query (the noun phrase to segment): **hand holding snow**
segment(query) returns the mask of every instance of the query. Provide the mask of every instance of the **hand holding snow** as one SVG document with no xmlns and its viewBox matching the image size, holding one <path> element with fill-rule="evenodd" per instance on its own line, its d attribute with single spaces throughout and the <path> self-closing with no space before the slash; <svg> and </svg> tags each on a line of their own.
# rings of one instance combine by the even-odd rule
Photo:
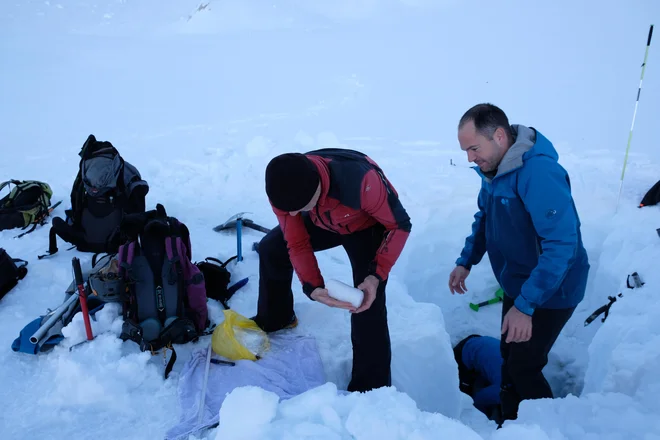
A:
<svg viewBox="0 0 660 440">
<path fill-rule="evenodd" d="M 331 279 L 326 282 L 326 288 L 329 294 L 332 298 L 350 303 L 357 308 L 362 304 L 364 293 L 360 290 L 337 280 Z"/>
</svg>

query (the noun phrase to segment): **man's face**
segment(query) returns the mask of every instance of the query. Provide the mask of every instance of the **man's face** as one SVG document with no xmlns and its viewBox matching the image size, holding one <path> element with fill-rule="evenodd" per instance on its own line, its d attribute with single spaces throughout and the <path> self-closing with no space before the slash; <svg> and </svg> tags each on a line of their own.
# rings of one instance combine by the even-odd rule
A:
<svg viewBox="0 0 660 440">
<path fill-rule="evenodd" d="M 493 139 L 489 139 L 477 132 L 473 121 L 468 121 L 458 132 L 458 138 L 461 149 L 467 153 L 469 162 L 474 162 L 484 172 L 490 172 L 497 168 L 506 151 L 506 144 L 507 140 L 506 135 L 503 129 L 498 128 L 493 135 Z"/>
</svg>

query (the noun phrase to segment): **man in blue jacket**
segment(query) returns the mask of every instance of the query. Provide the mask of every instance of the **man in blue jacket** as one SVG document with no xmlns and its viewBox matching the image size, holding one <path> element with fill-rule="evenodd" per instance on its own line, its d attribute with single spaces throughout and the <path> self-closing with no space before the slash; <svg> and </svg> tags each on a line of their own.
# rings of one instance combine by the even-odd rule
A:
<svg viewBox="0 0 660 440">
<path fill-rule="evenodd" d="M 501 348 L 503 359 L 501 401 L 503 419 L 516 419 L 520 400 L 553 397 L 551 389 L 542 373 L 548 354 L 562 329 L 584 296 L 590 265 L 582 242 L 579 217 L 571 193 L 569 175 L 558 162 L 558 155 L 551 142 L 535 129 L 521 125 L 510 125 L 505 112 L 491 104 L 479 104 L 467 111 L 459 122 L 458 137 L 461 148 L 476 165 L 475 169 L 483 180 L 478 197 L 478 210 L 469 236 L 449 280 L 450 292 L 462 294 L 466 291 L 465 281 L 473 265 L 478 264 L 487 251 L 494 275 L 505 293 L 502 309 Z"/>
</svg>

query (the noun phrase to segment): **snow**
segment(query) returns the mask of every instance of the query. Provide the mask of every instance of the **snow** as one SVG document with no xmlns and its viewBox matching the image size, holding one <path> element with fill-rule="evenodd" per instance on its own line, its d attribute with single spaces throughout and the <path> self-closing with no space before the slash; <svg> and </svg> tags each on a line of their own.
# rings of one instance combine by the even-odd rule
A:
<svg viewBox="0 0 660 440">
<path fill-rule="evenodd" d="M 194 261 L 210 256 L 225 260 L 237 253 L 235 235 L 210 230 L 236 212 L 247 211 L 254 222 L 272 227 L 276 222 L 263 190 L 263 171 L 270 157 L 283 152 L 335 146 L 359 149 L 374 157 L 394 184 L 412 220 L 412 235 L 388 283 L 388 313 L 392 343 L 393 387 L 364 394 L 345 394 L 351 371 L 350 314 L 309 301 L 293 281 L 299 326 L 292 332 L 316 337 L 328 383 L 285 402 L 258 388 L 238 388 L 228 396 L 220 412 L 221 425 L 194 438 L 428 439 L 660 439 L 660 338 L 659 207 L 636 208 L 644 193 L 660 178 L 660 151 L 655 134 L 660 104 L 660 83 L 657 35 L 650 49 L 621 198 L 616 202 L 649 25 L 660 16 L 660 6 L 654 0 L 590 2 L 559 1 L 536 4 L 515 0 L 506 3 L 411 0 L 274 0 L 265 5 L 255 0 L 199 1 L 114 0 L 5 2 L 0 8 L 0 97 L 0 177 L 48 181 L 55 193 L 52 201 L 64 200 L 53 215 L 63 216 L 78 163 L 78 152 L 89 133 L 112 142 L 149 183 L 148 206 L 160 203 L 190 228 Z M 512 122 L 535 126 L 553 142 L 570 176 L 591 266 L 587 294 L 551 351 L 546 373 L 557 399 L 522 402 L 518 419 L 498 430 L 460 394 L 451 346 L 472 332 L 499 336 L 500 305 L 490 305 L 474 313 L 467 304 L 491 298 L 497 287 L 486 260 L 470 272 L 467 295 L 450 295 L 447 279 L 470 228 L 480 181 L 458 146 L 455 126 L 465 109 L 484 100 L 494 102 L 507 112 Z M 168 380 L 163 379 L 164 360 L 118 339 L 122 324 L 116 305 L 107 305 L 92 323 L 95 340 L 75 346 L 86 339 L 80 314 L 64 330 L 65 340 L 50 353 L 35 356 L 15 353 L 9 347 L 25 324 L 61 303 L 72 276 L 71 257 L 90 265 L 91 255 L 68 250 L 62 241 L 57 256 L 38 261 L 48 246 L 48 228 L 43 227 L 18 240 L 15 231 L 0 231 L 0 245 L 13 257 L 29 260 L 28 276 L 0 302 L 0 401 L 3 409 L 0 438 L 161 438 L 178 418 L 177 385 L 181 365 L 195 349 L 208 347 L 210 337 L 177 349 L 179 360 Z M 229 264 L 233 282 L 249 276 L 249 283 L 230 300 L 231 307 L 248 318 L 257 310 L 258 260 L 250 245 L 263 234 L 244 229 L 243 262 Z M 341 248 L 318 255 L 323 276 L 351 284 L 350 265 Z M 621 291 L 606 321 L 584 326 L 586 317 Z M 626 276 L 636 270 L 646 284 L 635 290 L 626 288 Z M 210 319 L 220 321 L 223 307 L 210 300 Z"/>
<path fill-rule="evenodd" d="M 348 395 L 339 392 L 334 384 L 328 383 L 279 404 L 276 394 L 256 388 L 248 387 L 237 389 L 228 395 L 220 412 L 221 421 L 217 431 L 217 440 L 228 438 L 245 439 L 279 439 L 284 438 L 333 440 L 338 439 L 422 439 L 433 438 L 440 431 L 449 438 L 460 438 L 468 440 L 476 440 L 481 438 L 477 433 L 456 420 L 437 414 L 419 411 L 414 401 L 392 389 L 379 389 L 369 393 Z M 239 416 L 247 412 L 258 414 L 247 423 Z M 225 414 L 227 421 L 223 424 L 222 419 Z"/>
<path fill-rule="evenodd" d="M 332 279 L 331 279 L 324 282 L 329 295 L 331 297 L 338 300 L 347 302 L 351 304 L 357 309 L 362 304 L 364 297 L 364 293 L 363 291 L 345 283 Z"/>
</svg>

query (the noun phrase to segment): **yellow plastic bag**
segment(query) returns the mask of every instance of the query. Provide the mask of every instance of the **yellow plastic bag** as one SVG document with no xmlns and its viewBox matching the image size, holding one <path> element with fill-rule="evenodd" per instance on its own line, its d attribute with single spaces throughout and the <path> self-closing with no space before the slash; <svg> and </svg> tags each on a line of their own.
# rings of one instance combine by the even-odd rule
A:
<svg viewBox="0 0 660 440">
<path fill-rule="evenodd" d="M 267 334 L 258 327 L 255 322 L 231 310 L 223 310 L 225 317 L 223 323 L 216 327 L 212 335 L 212 348 L 215 353 L 226 358 L 233 360 L 239 360 L 243 359 L 255 361 L 259 358 L 261 354 L 269 348 L 269 342 Z M 240 340 L 249 340 L 251 343 L 243 345 Z M 246 345 L 252 346 L 253 352 Z"/>
</svg>

